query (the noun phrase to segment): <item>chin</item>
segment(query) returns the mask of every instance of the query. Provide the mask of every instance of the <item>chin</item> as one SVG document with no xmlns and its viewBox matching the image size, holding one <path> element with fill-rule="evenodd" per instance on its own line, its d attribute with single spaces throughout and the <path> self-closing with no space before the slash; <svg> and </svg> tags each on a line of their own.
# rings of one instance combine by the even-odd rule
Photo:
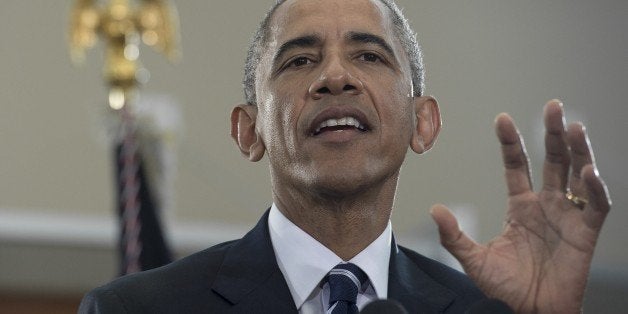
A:
<svg viewBox="0 0 628 314">
<path fill-rule="evenodd" d="M 313 158 L 299 166 L 295 165 L 271 165 L 271 175 L 279 186 L 283 183 L 288 185 L 314 197 L 329 199 L 343 199 L 362 196 L 366 193 L 379 193 L 380 189 L 394 190 L 396 186 L 400 168 L 404 158 L 387 158 L 383 159 L 355 158 L 335 158 L 329 155 L 324 158 Z"/>
<path fill-rule="evenodd" d="M 368 184 L 366 180 L 352 180 L 345 177 L 341 178 L 319 178 L 311 185 L 310 190 L 316 194 L 318 194 L 327 198 L 345 198 L 360 194 L 369 189 L 370 184 Z"/>
<path fill-rule="evenodd" d="M 396 186 L 396 181 L 398 177 L 398 170 L 392 173 L 383 171 L 374 171 L 371 169 L 330 169 L 324 173 L 320 171 L 310 181 L 307 188 L 313 193 L 325 198 L 331 198 L 342 199 L 356 197 L 364 193 L 371 193 L 385 185 L 389 180 L 394 180 L 393 184 Z"/>
</svg>

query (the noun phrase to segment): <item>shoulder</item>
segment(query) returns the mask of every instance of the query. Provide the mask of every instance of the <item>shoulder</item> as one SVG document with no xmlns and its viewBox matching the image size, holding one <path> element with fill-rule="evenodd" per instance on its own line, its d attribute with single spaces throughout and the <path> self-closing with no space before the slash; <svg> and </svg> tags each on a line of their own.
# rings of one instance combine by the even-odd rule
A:
<svg viewBox="0 0 628 314">
<path fill-rule="evenodd" d="M 174 287 L 188 286 L 198 284 L 201 280 L 205 282 L 213 277 L 219 269 L 225 255 L 237 240 L 219 244 L 176 261 L 164 266 L 154 269 L 130 275 L 124 276 L 109 283 L 105 287 L 117 290 L 131 290 L 130 293 L 137 290 L 133 289 L 141 286 L 144 291 L 141 293 L 145 294 L 147 289 L 156 292 L 161 289 L 166 289 Z"/>
<path fill-rule="evenodd" d="M 173 305 L 177 305 L 183 308 L 190 306 L 189 310 L 199 310 L 200 302 L 196 305 L 196 300 L 207 300 L 212 297 L 211 286 L 221 265 L 225 255 L 238 240 L 220 244 L 196 253 L 164 266 L 154 269 L 121 277 L 105 285 L 91 291 L 84 297 L 78 313 L 159 313 L 170 312 L 166 308 Z"/>
</svg>

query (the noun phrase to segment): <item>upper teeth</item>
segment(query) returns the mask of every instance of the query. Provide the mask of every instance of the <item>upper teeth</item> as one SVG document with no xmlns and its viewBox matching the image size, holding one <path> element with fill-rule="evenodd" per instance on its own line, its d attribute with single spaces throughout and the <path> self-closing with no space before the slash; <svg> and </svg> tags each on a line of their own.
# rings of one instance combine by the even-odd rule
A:
<svg viewBox="0 0 628 314">
<path fill-rule="evenodd" d="M 335 126 L 353 126 L 361 130 L 366 130 L 366 127 L 363 125 L 356 119 L 352 117 L 342 117 L 344 118 L 336 119 L 329 119 L 322 122 L 315 131 L 315 133 L 321 132 L 320 131 L 320 130 L 326 127 Z"/>
</svg>

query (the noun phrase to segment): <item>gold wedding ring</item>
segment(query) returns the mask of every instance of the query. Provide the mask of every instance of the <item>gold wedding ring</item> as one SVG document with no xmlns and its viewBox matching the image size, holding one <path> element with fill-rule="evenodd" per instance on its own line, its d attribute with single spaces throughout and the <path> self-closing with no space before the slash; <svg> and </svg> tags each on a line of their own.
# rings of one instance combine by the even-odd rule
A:
<svg viewBox="0 0 628 314">
<path fill-rule="evenodd" d="M 585 207 L 588 202 L 589 201 L 584 198 L 582 198 L 575 195 L 570 191 L 567 191 L 565 194 L 566 198 L 570 201 L 577 207 L 581 209 L 582 209 Z"/>
</svg>

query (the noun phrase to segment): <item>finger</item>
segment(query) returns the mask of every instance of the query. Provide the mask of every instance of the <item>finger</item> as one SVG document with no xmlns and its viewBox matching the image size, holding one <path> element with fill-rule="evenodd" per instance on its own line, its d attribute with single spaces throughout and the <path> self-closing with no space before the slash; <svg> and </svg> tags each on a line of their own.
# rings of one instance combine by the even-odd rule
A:
<svg viewBox="0 0 628 314">
<path fill-rule="evenodd" d="M 497 116 L 495 124 L 497 136 L 501 144 L 502 156 L 505 169 L 505 176 L 509 195 L 515 195 L 527 192 L 532 190 L 532 186 L 529 168 L 529 160 L 521 137 L 512 119 L 508 114 L 502 113 Z"/>
<path fill-rule="evenodd" d="M 567 185 L 570 162 L 570 155 L 566 140 L 565 121 L 561 102 L 557 100 L 552 100 L 546 104 L 544 111 L 544 120 L 546 129 L 545 142 L 546 155 L 544 164 L 543 175 L 543 188 L 552 191 L 557 190 L 564 191 Z"/>
<path fill-rule="evenodd" d="M 610 209 L 612 202 L 609 195 L 607 187 L 592 164 L 588 164 L 582 169 L 581 176 L 584 182 L 584 184 L 588 192 L 588 203 L 584 210 L 584 218 L 586 225 L 595 230 L 599 230 L 601 227 Z"/>
<path fill-rule="evenodd" d="M 466 267 L 475 250 L 479 245 L 465 234 L 459 227 L 457 220 L 448 208 L 440 204 L 436 204 L 430 210 L 430 214 L 438 227 L 441 244 L 465 267 Z"/>
<path fill-rule="evenodd" d="M 587 191 L 582 182 L 581 175 L 584 166 L 590 164 L 595 168 L 594 158 L 590 143 L 584 127 L 581 123 L 573 123 L 569 125 L 567 133 L 568 142 L 571 149 L 571 168 L 572 166 L 570 181 L 570 190 L 577 195 L 584 195 Z"/>
</svg>

